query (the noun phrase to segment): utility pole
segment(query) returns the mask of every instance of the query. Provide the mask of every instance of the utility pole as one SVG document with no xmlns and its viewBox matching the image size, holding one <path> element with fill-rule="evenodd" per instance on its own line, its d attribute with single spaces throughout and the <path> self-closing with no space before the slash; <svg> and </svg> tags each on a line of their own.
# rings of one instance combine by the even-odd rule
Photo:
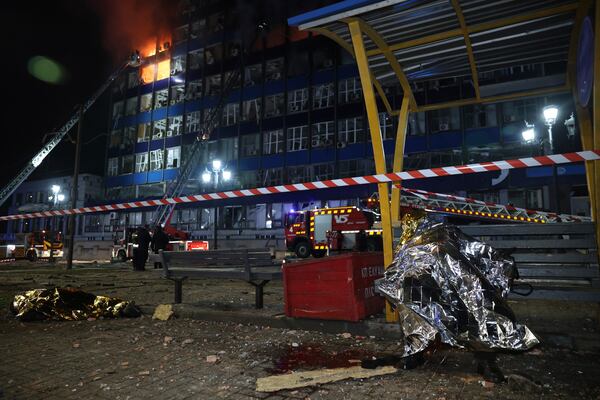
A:
<svg viewBox="0 0 600 400">
<path fill-rule="evenodd" d="M 81 139 L 84 111 L 83 106 L 80 105 L 78 126 L 76 140 L 75 162 L 71 194 L 71 209 L 75 209 L 77 207 L 78 189 L 78 180 L 80 161 L 81 143 Z M 68 222 L 68 248 L 66 269 L 68 270 L 72 269 L 74 245 L 76 214 L 70 214 Z"/>
</svg>

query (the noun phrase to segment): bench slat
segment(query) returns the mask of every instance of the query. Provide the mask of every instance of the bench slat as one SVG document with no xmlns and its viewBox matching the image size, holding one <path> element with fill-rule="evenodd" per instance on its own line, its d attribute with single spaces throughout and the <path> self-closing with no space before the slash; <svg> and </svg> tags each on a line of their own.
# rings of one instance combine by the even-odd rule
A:
<svg viewBox="0 0 600 400">
<path fill-rule="evenodd" d="M 517 264 L 522 263 L 530 263 L 573 264 L 592 264 L 596 263 L 597 257 L 595 253 L 584 254 L 572 252 L 572 253 L 547 254 L 535 253 L 513 253 L 512 256 Z"/>
<path fill-rule="evenodd" d="M 525 240 L 485 240 L 485 242 L 494 247 L 500 249 L 508 249 L 512 248 L 521 249 L 595 249 L 596 245 L 594 239 L 551 239 L 545 240 L 541 239 Z"/>
</svg>

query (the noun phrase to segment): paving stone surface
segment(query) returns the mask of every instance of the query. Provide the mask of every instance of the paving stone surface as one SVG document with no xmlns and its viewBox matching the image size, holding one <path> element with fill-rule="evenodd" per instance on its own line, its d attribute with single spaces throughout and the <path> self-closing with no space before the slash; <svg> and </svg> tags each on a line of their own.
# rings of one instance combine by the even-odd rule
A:
<svg viewBox="0 0 600 400">
<path fill-rule="evenodd" d="M 484 386 L 476 373 L 472 353 L 443 347 L 428 355 L 426 364 L 412 370 L 400 370 L 397 374 L 361 380 L 349 380 L 313 387 L 269 393 L 255 392 L 257 378 L 297 370 L 307 370 L 352 365 L 359 359 L 397 354 L 402 343 L 389 339 L 282 329 L 233 322 L 215 322 L 181 319 L 154 321 L 148 316 L 132 319 L 67 322 L 48 321 L 31 323 L 19 322 L 4 311 L 0 322 L 0 398 L 15 399 L 208 399 L 452 399 L 475 398 L 518 399 L 600 399 L 599 351 L 586 351 L 547 343 L 526 354 L 498 354 L 498 363 L 505 375 L 512 376 L 508 383 Z M 72 285 L 97 294 L 115 295 L 149 305 L 171 301 L 172 287 L 153 272 L 135 273 L 115 266 L 64 271 L 52 266 L 31 266 L 19 263 L 0 266 L 0 305 L 5 311 L 12 296 L 19 291 L 53 285 Z M 216 281 L 198 281 L 184 286 L 184 297 L 218 309 L 251 306 L 254 296 L 251 287 L 242 282 Z M 272 285 L 265 300 L 267 313 L 281 307 L 281 285 Z"/>
</svg>

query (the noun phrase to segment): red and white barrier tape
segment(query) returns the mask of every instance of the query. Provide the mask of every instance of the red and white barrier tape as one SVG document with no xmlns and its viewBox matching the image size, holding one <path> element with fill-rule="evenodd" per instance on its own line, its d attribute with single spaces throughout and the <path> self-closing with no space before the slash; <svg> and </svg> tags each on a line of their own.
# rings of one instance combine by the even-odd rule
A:
<svg viewBox="0 0 600 400">
<path fill-rule="evenodd" d="M 396 182 L 398 181 L 466 174 L 470 174 L 504 170 L 572 163 L 586 161 L 600 160 L 600 150 L 592 150 L 577 152 L 490 162 L 408 171 L 311 182 L 249 189 L 245 189 L 161 199 L 131 202 L 61 210 L 57 210 L 11 215 L 0 217 L 0 221 L 7 220 L 25 219 L 113 211 L 180 203 L 186 203 L 218 200 L 303 191 L 369 184 Z"/>
</svg>

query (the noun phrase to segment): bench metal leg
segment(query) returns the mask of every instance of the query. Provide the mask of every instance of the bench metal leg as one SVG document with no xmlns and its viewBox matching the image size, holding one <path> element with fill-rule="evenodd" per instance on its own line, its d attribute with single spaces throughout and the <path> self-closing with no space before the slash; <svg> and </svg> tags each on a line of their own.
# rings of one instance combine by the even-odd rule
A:
<svg viewBox="0 0 600 400">
<path fill-rule="evenodd" d="M 265 285 L 270 281 L 268 280 L 264 280 L 259 283 L 253 282 L 248 282 L 251 284 L 256 287 L 255 288 L 255 308 L 258 309 L 262 309 L 263 307 L 263 297 L 264 293 L 263 289 Z"/>
<path fill-rule="evenodd" d="M 173 279 L 174 285 L 174 304 L 178 304 L 182 303 L 182 285 L 183 281 L 187 278 L 182 278 L 180 279 Z"/>
</svg>

